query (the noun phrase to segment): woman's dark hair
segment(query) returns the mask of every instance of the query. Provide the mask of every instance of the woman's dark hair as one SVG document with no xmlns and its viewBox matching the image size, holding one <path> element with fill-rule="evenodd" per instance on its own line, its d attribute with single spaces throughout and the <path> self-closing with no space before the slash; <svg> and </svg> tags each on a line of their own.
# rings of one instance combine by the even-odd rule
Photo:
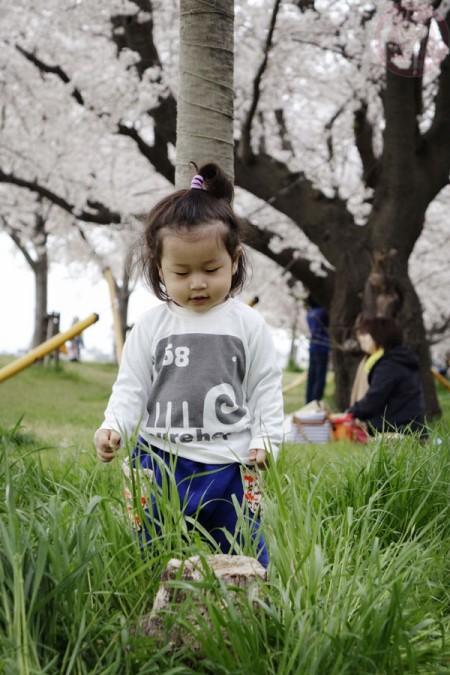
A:
<svg viewBox="0 0 450 675">
<path fill-rule="evenodd" d="M 194 166 L 198 175 L 202 177 L 202 189 L 192 187 L 176 191 L 156 204 L 144 219 L 145 228 L 142 238 L 141 254 L 137 263 L 144 277 L 158 298 L 162 300 L 170 299 L 160 277 L 159 268 L 162 253 L 162 229 L 176 234 L 195 231 L 197 227 L 210 224 L 216 227 L 218 222 L 226 227 L 217 228 L 217 233 L 222 239 L 226 249 L 233 261 L 236 259 L 237 251 L 243 240 L 243 227 L 232 207 L 234 192 L 232 183 L 217 163 L 207 163 L 198 169 Z M 242 289 L 246 279 L 246 258 L 244 250 L 238 256 L 237 269 L 232 278 L 230 291 L 236 292 Z"/>
<path fill-rule="evenodd" d="M 373 339 L 377 346 L 388 350 L 392 348 L 403 344 L 403 331 L 401 325 L 396 319 L 389 317 L 375 317 L 361 320 L 357 327 L 357 334 L 369 334 Z"/>
</svg>

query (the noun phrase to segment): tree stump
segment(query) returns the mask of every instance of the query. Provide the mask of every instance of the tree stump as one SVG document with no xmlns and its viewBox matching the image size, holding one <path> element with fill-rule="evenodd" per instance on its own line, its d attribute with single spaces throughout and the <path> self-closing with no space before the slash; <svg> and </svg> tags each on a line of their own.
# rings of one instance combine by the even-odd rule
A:
<svg viewBox="0 0 450 675">
<path fill-rule="evenodd" d="M 261 592 L 262 582 L 267 581 L 267 571 L 256 559 L 246 556 L 217 554 L 202 557 L 194 556 L 186 560 L 171 559 L 161 576 L 161 583 L 151 611 L 141 622 L 141 630 L 144 635 L 160 639 L 167 638 L 173 647 L 188 646 L 193 649 L 198 649 L 200 645 L 191 632 L 175 622 L 182 605 L 188 601 L 193 610 L 183 615 L 184 620 L 188 620 L 194 628 L 198 627 L 197 616 L 210 625 L 206 602 L 207 598 L 212 596 L 218 604 L 222 604 L 224 611 L 230 599 L 234 604 L 239 599 L 244 599 L 253 604 Z M 191 581 L 192 587 L 188 588 Z"/>
</svg>

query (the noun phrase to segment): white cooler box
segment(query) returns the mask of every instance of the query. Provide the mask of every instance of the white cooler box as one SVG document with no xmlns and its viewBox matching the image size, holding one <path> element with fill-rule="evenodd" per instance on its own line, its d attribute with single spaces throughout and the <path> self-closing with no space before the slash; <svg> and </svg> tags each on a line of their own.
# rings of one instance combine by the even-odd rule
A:
<svg viewBox="0 0 450 675">
<path fill-rule="evenodd" d="M 331 438 L 331 426 L 327 411 L 321 402 L 315 401 L 292 414 L 292 423 L 293 429 L 292 440 L 299 443 L 303 442 L 315 444 L 329 442 Z"/>
</svg>

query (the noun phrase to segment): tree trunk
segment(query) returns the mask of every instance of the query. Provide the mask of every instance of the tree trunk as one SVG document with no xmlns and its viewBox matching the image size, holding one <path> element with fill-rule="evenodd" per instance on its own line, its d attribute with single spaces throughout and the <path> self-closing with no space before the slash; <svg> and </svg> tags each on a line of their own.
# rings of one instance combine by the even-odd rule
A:
<svg viewBox="0 0 450 675">
<path fill-rule="evenodd" d="M 46 340 L 47 336 L 47 312 L 48 290 L 48 260 L 46 252 L 41 252 L 38 260 L 34 262 L 32 267 L 35 279 L 35 295 L 34 330 L 31 347 L 34 348 Z"/>
<path fill-rule="evenodd" d="M 176 187 L 183 188 L 189 186 L 193 173 L 188 163 L 195 162 L 198 166 L 209 161 L 217 161 L 230 178 L 234 179 L 233 164 L 234 145 L 233 141 L 234 71 L 234 0 L 206 3 L 200 0 L 180 0 L 180 30 L 179 85 L 177 100 L 177 134 Z"/>
<path fill-rule="evenodd" d="M 435 383 L 431 371 L 431 363 L 430 352 L 423 320 L 423 311 L 419 299 L 408 274 L 407 261 L 397 260 L 394 253 L 391 258 L 387 253 L 387 263 L 381 272 L 377 255 L 374 256 L 374 263 L 367 280 L 364 295 L 363 310 L 366 315 L 396 316 L 403 328 L 405 341 L 416 353 L 420 362 L 420 371 L 426 405 L 427 416 L 431 418 L 438 416 L 441 412 L 437 397 Z"/>
<path fill-rule="evenodd" d="M 423 311 L 419 299 L 408 274 L 408 260 L 415 241 L 410 232 L 422 230 L 426 207 L 420 185 L 415 185 L 414 180 L 410 178 L 407 196 L 400 188 L 388 195 L 384 189 L 379 190 L 382 196 L 376 203 L 369 224 L 372 233 L 371 242 L 372 265 L 366 280 L 363 297 L 363 313 L 368 316 L 396 316 L 403 327 L 405 341 L 416 353 L 419 358 L 427 415 L 431 418 L 439 415 L 440 411 L 435 384 L 431 371 L 431 363 L 430 352 L 423 320 Z"/>
<path fill-rule="evenodd" d="M 118 311 L 119 315 L 121 328 L 122 332 L 123 342 L 125 342 L 127 334 L 129 328 L 128 323 L 128 310 L 130 297 L 133 290 L 128 286 L 124 287 L 123 284 L 120 288 L 117 286 Z"/>
<path fill-rule="evenodd" d="M 335 283 L 329 306 L 329 328 L 332 348 L 331 359 L 335 375 L 335 389 L 334 402 L 338 410 L 345 410 L 349 404 L 351 390 L 358 364 L 362 357 L 355 333 L 355 326 L 358 318 L 361 313 L 361 305 L 365 281 L 370 269 L 370 255 L 365 238 L 361 236 L 361 241 L 356 241 L 343 252 L 335 271 Z"/>
</svg>

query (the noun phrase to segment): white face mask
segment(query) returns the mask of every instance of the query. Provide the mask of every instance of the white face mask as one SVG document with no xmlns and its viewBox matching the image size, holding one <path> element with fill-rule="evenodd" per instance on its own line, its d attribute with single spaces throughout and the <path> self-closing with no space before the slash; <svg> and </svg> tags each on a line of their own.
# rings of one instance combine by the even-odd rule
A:
<svg viewBox="0 0 450 675">
<path fill-rule="evenodd" d="M 370 355 L 377 351 L 378 347 L 369 333 L 363 334 L 358 334 L 357 338 L 360 346 L 363 352 Z"/>
</svg>

